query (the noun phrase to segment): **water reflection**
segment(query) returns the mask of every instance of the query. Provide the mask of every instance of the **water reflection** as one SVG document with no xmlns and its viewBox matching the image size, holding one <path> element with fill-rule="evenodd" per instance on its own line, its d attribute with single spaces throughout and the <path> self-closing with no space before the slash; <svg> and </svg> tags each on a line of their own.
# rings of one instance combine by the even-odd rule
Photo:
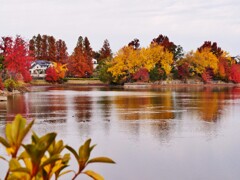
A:
<svg viewBox="0 0 240 180">
<path fill-rule="evenodd" d="M 0 103 L 0 128 L 3 129 L 6 122 L 12 120 L 15 114 L 20 113 L 29 119 L 36 118 L 35 130 L 41 134 L 51 131 L 55 131 L 59 133 L 60 138 L 67 139 L 67 143 L 74 146 L 78 146 L 78 143 L 90 137 L 101 146 L 97 151 L 103 151 L 98 155 L 107 155 L 114 158 L 118 163 L 115 170 L 113 169 L 109 171 L 109 167 L 104 170 L 106 179 L 122 179 L 126 180 L 139 179 L 178 179 L 230 179 L 218 172 L 228 172 L 224 174 L 230 174 L 234 171 L 236 177 L 240 177 L 240 173 L 231 169 L 233 163 L 227 160 L 230 158 L 239 165 L 240 160 L 236 154 L 240 148 L 240 144 L 233 138 L 240 136 L 239 129 L 240 123 L 238 119 L 240 107 L 240 87 L 234 87 L 230 88 L 218 87 L 211 88 L 207 87 L 165 88 L 150 90 L 131 90 L 115 89 L 100 87 L 75 87 L 45 87 L 37 88 L 33 87 L 33 92 L 11 96 L 7 102 Z M 145 164 L 151 164 L 153 168 L 146 168 Z M 217 160 L 219 157 L 223 158 L 223 163 Z M 201 162 L 209 166 L 203 166 Z M 228 143 L 228 148 L 224 145 Z M 224 169 L 224 171 L 219 171 L 219 169 Z M 197 173 L 199 178 L 195 178 Z"/>
</svg>

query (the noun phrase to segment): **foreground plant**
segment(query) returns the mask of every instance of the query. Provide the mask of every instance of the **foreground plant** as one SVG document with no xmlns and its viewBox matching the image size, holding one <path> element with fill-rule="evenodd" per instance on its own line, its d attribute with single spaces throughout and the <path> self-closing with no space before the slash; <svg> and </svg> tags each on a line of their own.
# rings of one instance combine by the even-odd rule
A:
<svg viewBox="0 0 240 180">
<path fill-rule="evenodd" d="M 35 133 L 33 131 L 31 138 L 31 144 L 24 144 L 23 141 L 25 137 L 28 133 L 32 126 L 34 121 L 30 122 L 27 126 L 26 121 L 21 115 L 17 115 L 12 123 L 6 124 L 5 138 L 0 136 L 0 143 L 5 147 L 10 159 L 0 156 L 0 158 L 8 162 L 9 166 L 8 170 L 5 177 L 5 180 L 17 179 L 34 180 L 47 180 L 53 178 L 57 179 L 61 176 L 67 173 L 74 172 L 74 175 L 72 179 L 76 179 L 82 172 L 95 180 L 103 180 L 104 178 L 97 173 L 91 170 L 85 170 L 86 166 L 91 163 L 115 163 L 112 159 L 105 157 L 100 157 L 89 159 L 92 151 L 95 145 L 91 146 L 90 147 L 91 139 L 87 140 L 84 144 L 80 146 L 78 153 L 70 146 L 64 145 L 63 140 L 57 141 L 56 140 L 57 133 L 49 133 L 44 135 L 40 137 Z M 68 150 L 73 154 L 77 161 L 79 166 L 77 172 L 70 170 L 65 170 L 69 165 L 69 161 L 71 160 L 69 152 L 62 155 L 64 149 Z M 21 150 L 21 153 L 18 151 Z"/>
</svg>

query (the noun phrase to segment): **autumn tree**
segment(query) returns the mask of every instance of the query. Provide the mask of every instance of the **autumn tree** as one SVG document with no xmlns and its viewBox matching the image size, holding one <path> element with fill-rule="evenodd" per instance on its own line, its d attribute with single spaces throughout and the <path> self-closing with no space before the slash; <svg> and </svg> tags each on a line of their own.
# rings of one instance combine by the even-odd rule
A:
<svg viewBox="0 0 240 180">
<path fill-rule="evenodd" d="M 42 45 L 41 47 L 42 39 L 42 38 L 40 34 L 38 34 L 36 38 L 34 38 L 33 37 L 33 41 L 35 39 L 35 56 L 37 59 L 42 59 L 42 47 L 41 49 Z"/>
<path fill-rule="evenodd" d="M 106 39 L 106 41 L 105 39 L 102 47 L 99 52 L 99 59 L 98 60 L 99 62 L 103 60 L 108 58 L 112 58 L 112 51 L 110 47 L 109 41 Z"/>
<path fill-rule="evenodd" d="M 56 40 L 53 36 L 43 35 L 38 34 L 37 36 L 33 36 L 33 37 L 29 42 L 29 48 L 31 56 L 35 58 L 33 59 L 46 60 L 54 62 L 66 63 L 68 56 L 66 43 L 62 40 L 60 39 L 56 41 Z"/>
<path fill-rule="evenodd" d="M 22 76 L 24 81 L 28 83 L 31 79 L 29 70 L 30 68 L 31 62 L 33 59 L 29 54 L 28 44 L 19 36 L 17 36 L 14 40 L 10 37 L 8 37 L 2 38 L 1 47 L 5 46 L 4 47 L 3 55 L 4 57 L 4 65 L 7 70 L 9 73 L 13 78 L 17 78 L 20 74 Z"/>
<path fill-rule="evenodd" d="M 49 67 L 46 71 L 46 78 L 45 76 L 46 81 L 53 83 L 58 82 L 58 83 L 62 83 L 68 69 L 67 68 L 67 64 L 62 64 L 57 62 L 53 62 L 53 67 Z"/>
<path fill-rule="evenodd" d="M 164 47 L 165 50 L 167 50 L 173 54 L 174 58 L 175 61 L 181 59 L 183 57 L 184 53 L 183 54 L 183 49 L 180 45 L 176 45 L 172 42 L 170 41 L 168 37 L 161 34 L 158 37 L 153 39 L 151 43 L 152 44 L 157 44 Z"/>
<path fill-rule="evenodd" d="M 45 80 L 48 82 L 53 83 L 57 82 L 59 78 L 57 73 L 54 67 L 49 67 L 46 71 L 46 75 Z"/>
<path fill-rule="evenodd" d="M 67 63 L 68 54 L 67 52 L 67 48 L 66 44 L 63 40 L 59 39 L 56 43 L 56 58 L 57 62 L 64 64 Z"/>
<path fill-rule="evenodd" d="M 143 82 L 148 82 L 149 80 L 149 73 L 147 69 L 145 68 L 140 68 L 137 72 L 133 74 L 133 80 Z"/>
<path fill-rule="evenodd" d="M 90 70 L 91 71 L 86 71 L 87 75 L 88 76 L 92 75 L 93 67 L 92 56 L 93 58 L 93 51 L 90 45 L 90 43 L 87 37 L 85 37 L 83 43 L 83 50 L 85 58 L 85 62 L 86 62 Z"/>
<path fill-rule="evenodd" d="M 154 44 L 147 48 L 143 48 L 136 50 L 132 47 L 130 46 L 126 46 L 119 50 L 115 57 L 111 63 L 112 65 L 108 68 L 108 72 L 110 72 L 114 78 L 115 83 L 116 82 L 127 82 L 131 80 L 133 75 L 137 72 L 142 68 L 146 68 L 148 72 L 155 68 L 156 66 L 163 71 L 166 76 L 170 75 L 171 70 L 171 66 L 173 61 L 173 57 L 172 53 L 166 50 L 161 46 L 155 45 Z"/>
<path fill-rule="evenodd" d="M 35 51 L 36 53 L 35 45 L 35 41 L 36 37 L 34 36 L 29 42 L 29 49 L 30 53 L 29 51 L 30 55 L 31 56 L 35 59 L 36 59 L 35 55 L 36 57 Z"/>
<path fill-rule="evenodd" d="M 189 78 L 191 73 L 190 70 L 190 64 L 187 62 L 183 62 L 177 65 L 179 66 L 177 66 L 178 72 L 178 77 L 183 80 L 186 81 L 187 79 L 188 78 Z"/>
<path fill-rule="evenodd" d="M 135 38 L 135 39 L 128 43 L 128 46 L 134 48 L 136 50 L 140 48 L 140 43 L 139 39 Z"/>
<path fill-rule="evenodd" d="M 46 60 L 50 58 L 48 58 L 49 56 L 49 49 L 48 48 L 50 44 L 47 43 L 49 43 L 48 40 L 48 36 L 47 35 L 43 35 L 41 39 L 41 58 L 39 59 L 43 59 Z"/>
<path fill-rule="evenodd" d="M 200 75 L 200 77 L 207 68 L 211 68 L 212 69 L 214 74 L 217 74 L 218 72 L 218 63 L 219 61 L 217 57 L 211 52 L 209 48 L 205 48 L 200 51 L 197 50 L 196 52 L 189 52 L 183 59 L 179 61 L 179 64 L 186 62 L 189 64 L 189 68 L 191 72 L 191 76 L 198 75 Z"/>
<path fill-rule="evenodd" d="M 56 41 L 54 37 L 52 36 L 48 36 L 48 57 L 49 59 L 47 60 L 51 61 L 56 62 Z"/>
<path fill-rule="evenodd" d="M 84 42 L 82 37 L 81 35 L 78 39 L 78 41 L 76 47 L 75 46 L 74 51 L 72 54 L 69 59 L 68 66 L 69 74 L 70 76 L 81 77 L 86 77 L 90 74 L 92 73 L 92 67 L 90 67 L 88 61 L 90 60 L 86 58 L 88 53 L 90 53 L 91 52 L 86 52 L 85 49 L 87 42 L 84 47 Z"/>
<path fill-rule="evenodd" d="M 234 64 L 231 66 L 230 79 L 230 80 L 234 82 L 235 83 L 240 83 L 240 64 Z"/>
<path fill-rule="evenodd" d="M 210 49 L 211 52 L 218 58 L 222 55 L 224 51 L 219 47 L 218 46 L 216 42 L 213 42 L 213 43 L 210 41 L 205 41 L 202 46 L 199 47 L 198 50 L 200 52 L 205 49 L 207 48 Z"/>
</svg>

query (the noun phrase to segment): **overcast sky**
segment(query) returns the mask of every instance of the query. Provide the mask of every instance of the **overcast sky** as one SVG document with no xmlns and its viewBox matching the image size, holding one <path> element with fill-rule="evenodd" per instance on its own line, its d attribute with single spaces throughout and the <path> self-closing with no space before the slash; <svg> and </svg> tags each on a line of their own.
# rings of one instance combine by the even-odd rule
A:
<svg viewBox="0 0 240 180">
<path fill-rule="evenodd" d="M 56 38 L 65 40 L 69 53 L 71 53 L 79 36 L 86 36 L 89 38 L 91 45 L 94 50 L 99 50 L 103 43 L 104 39 L 108 39 L 113 50 L 115 52 L 135 38 L 139 39 L 142 47 L 148 46 L 152 39 L 156 37 L 160 34 L 167 35 L 171 41 L 182 46 L 185 51 L 194 50 L 201 45 L 207 40 L 212 41 L 216 41 L 221 48 L 229 52 L 233 56 L 240 54 L 240 0 L 0 0 L 0 36 L 11 36 L 20 35 L 27 39 L 31 39 L 32 35 L 43 34 L 52 35 Z"/>
</svg>

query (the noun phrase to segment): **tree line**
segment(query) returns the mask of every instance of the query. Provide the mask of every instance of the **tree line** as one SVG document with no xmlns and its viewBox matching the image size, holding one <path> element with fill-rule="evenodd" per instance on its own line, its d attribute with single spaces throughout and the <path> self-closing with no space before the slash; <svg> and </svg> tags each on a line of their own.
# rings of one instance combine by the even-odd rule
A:
<svg viewBox="0 0 240 180">
<path fill-rule="evenodd" d="M 184 54 L 183 49 L 180 45 L 177 45 L 166 36 L 161 34 L 152 40 L 148 47 L 141 47 L 139 38 L 131 41 L 123 47 L 113 56 L 109 41 L 105 40 L 102 47 L 99 51 L 94 51 L 91 46 L 89 39 L 86 37 L 79 36 L 73 52 L 69 55 L 67 51 L 67 46 L 65 42 L 52 36 L 38 34 L 27 41 L 19 36 L 15 38 L 9 37 L 2 37 L 0 43 L 0 68 L 1 76 L 0 83 L 10 77 L 14 79 L 21 79 L 26 82 L 31 82 L 31 77 L 29 71 L 31 64 L 34 60 L 45 60 L 53 62 L 55 65 L 48 70 L 46 79 L 52 82 L 58 81 L 62 79 L 66 76 L 73 77 L 97 77 L 104 82 L 116 84 L 122 84 L 128 82 L 133 82 L 140 81 L 144 82 L 179 79 L 183 81 L 190 79 L 202 81 L 208 83 L 214 80 L 219 80 L 238 83 L 240 82 L 240 71 L 239 64 L 225 51 L 221 49 L 216 42 L 206 41 L 198 48 L 194 51 L 191 51 Z M 93 58 L 98 61 L 98 67 L 93 70 Z"/>
</svg>

